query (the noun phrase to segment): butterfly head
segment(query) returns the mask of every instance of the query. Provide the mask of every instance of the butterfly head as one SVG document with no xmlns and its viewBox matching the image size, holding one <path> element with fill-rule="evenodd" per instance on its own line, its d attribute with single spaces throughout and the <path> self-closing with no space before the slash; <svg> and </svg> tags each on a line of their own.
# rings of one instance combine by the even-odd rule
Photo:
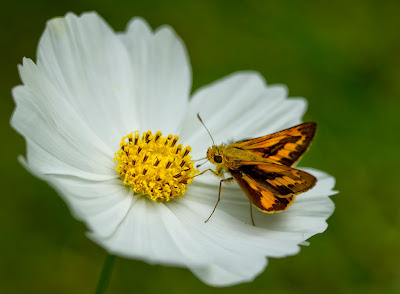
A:
<svg viewBox="0 0 400 294">
<path fill-rule="evenodd" d="M 214 145 L 210 148 L 208 148 L 207 153 L 207 157 L 210 162 L 214 164 L 222 164 L 224 160 L 223 147 L 225 146 L 218 146 Z"/>
</svg>

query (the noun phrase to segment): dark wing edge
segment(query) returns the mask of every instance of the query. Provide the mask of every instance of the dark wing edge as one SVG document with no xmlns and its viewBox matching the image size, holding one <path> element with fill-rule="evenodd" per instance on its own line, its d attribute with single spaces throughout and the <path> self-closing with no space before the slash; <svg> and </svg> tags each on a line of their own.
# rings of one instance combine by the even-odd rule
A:
<svg viewBox="0 0 400 294">
<path fill-rule="evenodd" d="M 285 210 L 293 201 L 296 195 L 303 193 L 315 186 L 317 179 L 312 175 L 304 171 L 281 165 L 271 163 L 245 162 L 236 170 L 230 170 L 231 174 L 253 204 L 262 211 L 271 213 Z"/>
<path fill-rule="evenodd" d="M 297 169 L 272 163 L 245 162 L 237 169 L 241 172 L 256 182 L 263 187 L 269 190 L 278 197 L 290 197 L 307 191 L 313 187 L 317 181 L 314 176 L 304 171 Z"/>
</svg>

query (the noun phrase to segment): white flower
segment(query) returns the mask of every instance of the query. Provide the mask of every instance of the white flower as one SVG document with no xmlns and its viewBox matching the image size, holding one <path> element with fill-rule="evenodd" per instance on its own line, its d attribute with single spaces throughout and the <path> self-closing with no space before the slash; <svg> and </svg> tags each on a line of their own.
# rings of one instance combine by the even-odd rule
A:
<svg viewBox="0 0 400 294">
<path fill-rule="evenodd" d="M 136 18 L 129 23 L 126 32 L 117 34 L 95 13 L 87 13 L 80 16 L 69 14 L 49 21 L 39 43 L 36 64 L 26 57 L 19 69 L 23 84 L 12 89 L 16 105 L 11 124 L 27 140 L 27 159 L 19 159 L 34 174 L 49 183 L 66 201 L 75 217 L 85 222 L 89 229 L 89 237 L 110 252 L 125 257 L 140 259 L 152 263 L 182 266 L 188 268 L 205 283 L 216 286 L 225 286 L 253 280 L 267 265 L 267 257 L 282 257 L 298 253 L 300 244 L 313 235 L 324 231 L 327 227 L 326 220 L 335 208 L 328 196 L 333 195 L 334 178 L 320 171 L 305 169 L 318 178 L 318 184 L 311 190 L 298 196 L 292 206 L 285 212 L 271 215 L 254 210 L 255 227 L 251 226 L 248 200 L 236 183 L 222 187 L 222 200 L 210 221 L 203 223 L 214 207 L 218 193 L 219 179 L 210 174 L 197 177 L 187 188 L 186 194 L 170 201 L 156 202 L 147 197 L 134 194 L 131 188 L 125 186 L 115 169 L 114 155 L 120 148 L 120 139 L 137 129 L 141 133 L 148 130 L 181 136 L 179 142 L 193 149 L 191 155 L 194 159 L 204 157 L 211 142 L 207 133 L 196 118 L 196 113 L 200 113 L 217 143 L 265 135 L 300 123 L 306 108 L 305 99 L 287 99 L 287 89 L 282 86 L 268 86 L 257 72 L 238 72 L 196 91 L 190 100 L 191 80 L 191 69 L 184 44 L 170 27 L 163 27 L 153 32 L 144 20 Z"/>
</svg>

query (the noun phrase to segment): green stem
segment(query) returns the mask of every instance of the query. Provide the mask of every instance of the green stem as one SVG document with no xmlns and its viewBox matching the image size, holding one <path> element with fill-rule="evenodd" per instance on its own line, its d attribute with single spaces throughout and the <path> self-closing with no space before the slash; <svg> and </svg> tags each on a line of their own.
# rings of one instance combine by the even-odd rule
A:
<svg viewBox="0 0 400 294">
<path fill-rule="evenodd" d="M 101 273 L 97 286 L 95 294 L 104 294 L 108 286 L 111 276 L 111 274 L 115 259 L 115 255 L 107 254 Z"/>
</svg>

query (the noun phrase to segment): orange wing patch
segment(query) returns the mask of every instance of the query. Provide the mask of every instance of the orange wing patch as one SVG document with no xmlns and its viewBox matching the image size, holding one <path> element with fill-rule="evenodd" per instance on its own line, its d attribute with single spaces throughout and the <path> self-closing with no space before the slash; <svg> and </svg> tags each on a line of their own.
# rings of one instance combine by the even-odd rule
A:
<svg viewBox="0 0 400 294">
<path fill-rule="evenodd" d="M 277 197 L 290 197 L 306 191 L 312 188 L 317 181 L 315 177 L 308 173 L 297 169 L 281 165 L 270 163 L 243 162 L 243 165 L 239 167 L 239 171 L 245 174 L 250 178 L 256 181 L 260 185 L 269 190 Z"/>
<path fill-rule="evenodd" d="M 315 185 L 316 181 L 315 177 L 303 171 L 286 166 L 270 163 L 245 162 L 236 170 L 230 170 L 230 172 L 252 203 L 262 211 L 271 213 L 285 210 L 293 201 L 296 195 L 311 189 Z"/>
<path fill-rule="evenodd" d="M 270 135 L 269 135 L 253 139 L 240 141 L 230 145 L 231 147 L 244 150 L 260 157 L 267 159 L 272 162 L 288 166 L 293 166 L 308 149 L 315 134 L 317 125 L 314 123 L 305 123 Z"/>
<path fill-rule="evenodd" d="M 232 175 L 251 202 L 254 205 L 260 210 L 264 212 L 270 213 L 279 212 L 286 210 L 289 205 L 293 202 L 294 196 L 289 197 L 285 198 L 276 197 L 272 192 L 266 189 L 261 186 L 254 180 L 246 176 L 246 175 L 236 172 L 231 174 Z"/>
</svg>

